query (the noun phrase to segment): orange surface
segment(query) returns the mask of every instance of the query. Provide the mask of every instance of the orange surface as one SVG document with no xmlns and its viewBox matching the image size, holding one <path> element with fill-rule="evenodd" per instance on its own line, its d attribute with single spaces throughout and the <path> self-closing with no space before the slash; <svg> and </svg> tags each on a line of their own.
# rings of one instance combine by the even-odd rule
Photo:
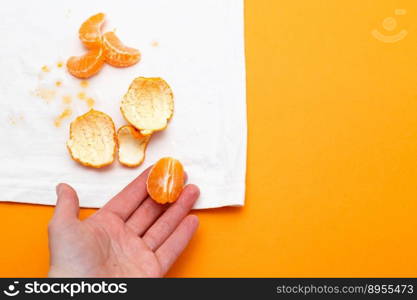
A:
<svg viewBox="0 0 417 300">
<path fill-rule="evenodd" d="M 247 89 L 249 137 L 248 141 L 247 204 L 244 208 L 226 208 L 197 212 L 202 222 L 196 237 L 171 272 L 169 276 L 417 276 L 417 88 L 417 1 L 361 0 L 339 1 L 299 1 L 247 0 L 246 5 Z M 44 276 L 47 272 L 48 258 L 46 226 L 53 208 L 33 205 L 0 204 L 0 276 Z M 371 32 L 374 28 L 385 34 L 390 33 L 383 28 L 383 19 L 394 16 L 398 23 L 393 34 L 407 29 L 407 36 L 396 43 L 385 43 L 376 39 Z M 406 15 L 394 15 L 394 9 L 406 9 Z M 88 215 L 93 210 L 83 210 L 82 215 Z"/>
</svg>

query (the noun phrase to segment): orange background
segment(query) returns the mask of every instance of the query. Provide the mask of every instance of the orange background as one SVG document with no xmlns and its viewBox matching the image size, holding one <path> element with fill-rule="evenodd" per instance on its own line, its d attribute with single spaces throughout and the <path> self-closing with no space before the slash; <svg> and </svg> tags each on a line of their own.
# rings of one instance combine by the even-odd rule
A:
<svg viewBox="0 0 417 300">
<path fill-rule="evenodd" d="M 247 69 L 248 137 L 247 200 L 245 208 L 225 208 L 197 212 L 201 220 L 201 226 L 195 239 L 171 271 L 170 276 L 403 276 L 417 276 L 417 87 L 417 5 L 416 1 L 372 0 L 328 1 L 247 0 L 245 10 Z M 47 224 L 52 212 L 52 207 L 0 203 L 0 276 L 45 276 L 48 268 Z M 404 28 L 409 34 L 401 41 L 391 44 L 376 40 L 370 33 L 373 28 L 385 34 L 395 34 Z M 390 33 L 382 27 L 382 21 L 391 15 L 398 21 L 397 28 Z M 395 16 L 394 9 L 406 9 L 407 15 Z M 86 209 L 81 211 L 84 217 L 95 211 Z"/>
</svg>

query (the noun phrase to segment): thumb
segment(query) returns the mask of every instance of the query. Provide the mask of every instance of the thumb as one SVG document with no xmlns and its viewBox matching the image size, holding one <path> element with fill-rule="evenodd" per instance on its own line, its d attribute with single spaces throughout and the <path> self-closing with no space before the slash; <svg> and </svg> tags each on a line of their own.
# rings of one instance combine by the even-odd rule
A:
<svg viewBox="0 0 417 300">
<path fill-rule="evenodd" d="M 64 221 L 65 220 L 69 221 L 70 220 L 74 220 L 78 218 L 79 210 L 79 202 L 78 197 L 75 190 L 71 186 L 61 183 L 56 186 L 57 200 L 53 218 Z"/>
</svg>

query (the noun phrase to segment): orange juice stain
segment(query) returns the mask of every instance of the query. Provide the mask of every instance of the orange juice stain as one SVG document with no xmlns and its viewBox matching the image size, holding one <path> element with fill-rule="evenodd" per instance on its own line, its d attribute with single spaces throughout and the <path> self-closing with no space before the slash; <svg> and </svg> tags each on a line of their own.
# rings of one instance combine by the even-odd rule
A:
<svg viewBox="0 0 417 300">
<path fill-rule="evenodd" d="M 66 104 L 70 104 L 72 103 L 72 99 L 71 96 L 67 95 L 65 96 L 63 96 L 62 99 L 63 103 Z"/>
<path fill-rule="evenodd" d="M 86 94 L 83 92 L 79 92 L 77 96 L 79 99 L 84 100 L 86 99 Z"/>
<path fill-rule="evenodd" d="M 18 124 L 17 123 L 16 119 L 12 116 L 9 116 L 8 119 L 9 123 L 14 126 L 14 125 Z"/>
<path fill-rule="evenodd" d="M 59 61 L 57 64 L 58 69 L 59 68 L 62 68 L 64 64 L 62 63 L 64 62 Z"/>
<path fill-rule="evenodd" d="M 80 82 L 80 86 L 84 88 L 87 88 L 89 86 L 89 82 L 87 80 L 83 80 Z"/>
<path fill-rule="evenodd" d="M 56 127 L 60 127 L 62 123 L 63 120 L 70 117 L 72 114 L 72 110 L 70 108 L 66 108 L 56 119 L 55 117 L 54 124 Z"/>
<path fill-rule="evenodd" d="M 92 108 L 94 106 L 95 102 L 96 101 L 92 98 L 88 98 L 86 101 L 87 104 L 89 108 Z"/>
<path fill-rule="evenodd" d="M 50 70 L 48 66 L 47 65 L 43 65 L 45 66 L 42 66 L 41 70 L 44 72 L 50 72 Z"/>
<path fill-rule="evenodd" d="M 56 92 L 53 90 L 51 90 L 43 88 L 37 88 L 39 89 L 35 90 L 35 94 L 38 98 L 39 97 L 47 102 L 49 102 L 55 98 Z"/>
<path fill-rule="evenodd" d="M 62 81 L 59 81 L 59 80 L 55 82 L 55 84 L 58 88 L 59 87 L 62 85 Z"/>
<path fill-rule="evenodd" d="M 24 120 L 24 118 L 23 114 L 18 114 L 20 115 L 10 115 L 8 118 L 9 123 L 14 126 L 18 124 L 20 122 Z"/>
<path fill-rule="evenodd" d="M 159 42 L 155 41 L 154 40 L 151 44 L 152 47 L 158 47 L 159 46 Z"/>
</svg>

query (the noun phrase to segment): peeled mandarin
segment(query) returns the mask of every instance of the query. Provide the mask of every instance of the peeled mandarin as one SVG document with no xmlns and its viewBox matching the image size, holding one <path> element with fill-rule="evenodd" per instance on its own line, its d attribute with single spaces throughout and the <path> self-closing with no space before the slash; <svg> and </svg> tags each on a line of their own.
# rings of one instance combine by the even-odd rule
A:
<svg viewBox="0 0 417 300">
<path fill-rule="evenodd" d="M 89 49 L 93 49 L 101 47 L 101 34 L 100 29 L 105 19 L 105 14 L 101 13 L 92 16 L 85 21 L 81 26 L 79 30 L 79 37 L 83 44 Z"/>
<path fill-rule="evenodd" d="M 127 67 L 138 63 L 141 57 L 141 53 L 137 49 L 125 46 L 116 35 L 114 32 L 106 32 L 102 37 L 102 42 L 104 50 L 105 61 L 109 64 L 116 67 Z"/>
<path fill-rule="evenodd" d="M 147 183 L 147 188 L 148 192 L 152 199 L 158 203 L 162 204 L 175 202 L 178 198 L 183 188 L 184 184 L 184 170 L 182 165 L 179 160 L 170 157 L 166 157 L 159 160 L 152 168 L 148 176 Z"/>
<path fill-rule="evenodd" d="M 91 50 L 82 56 L 74 56 L 69 58 L 67 62 L 67 68 L 70 74 L 78 78 L 84 79 L 92 76 L 98 73 L 101 69 L 104 63 L 104 57 L 103 52 L 101 48 Z"/>
</svg>

